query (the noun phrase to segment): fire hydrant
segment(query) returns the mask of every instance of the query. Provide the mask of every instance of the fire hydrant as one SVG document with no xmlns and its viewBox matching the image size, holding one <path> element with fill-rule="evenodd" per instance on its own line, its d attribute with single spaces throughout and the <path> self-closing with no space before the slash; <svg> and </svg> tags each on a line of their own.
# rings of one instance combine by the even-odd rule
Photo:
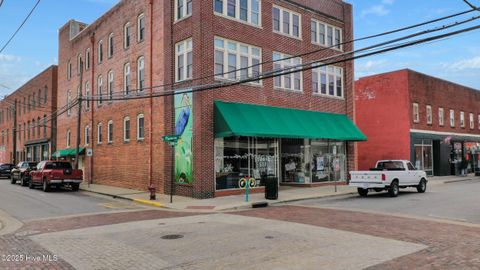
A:
<svg viewBox="0 0 480 270">
<path fill-rule="evenodd" d="M 156 200 L 156 189 L 154 185 L 150 185 L 148 188 L 148 189 L 150 193 L 150 200 Z"/>
</svg>

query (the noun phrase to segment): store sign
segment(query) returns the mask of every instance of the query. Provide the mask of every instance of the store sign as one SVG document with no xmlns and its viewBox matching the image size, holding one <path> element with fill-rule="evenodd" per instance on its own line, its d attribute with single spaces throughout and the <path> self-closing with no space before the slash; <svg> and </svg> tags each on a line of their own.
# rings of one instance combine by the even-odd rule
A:
<svg viewBox="0 0 480 270">
<path fill-rule="evenodd" d="M 178 139 L 178 142 L 175 148 L 175 182 L 183 184 L 193 184 L 193 156 L 192 152 L 193 132 L 193 114 L 192 101 L 193 97 L 192 93 L 182 93 L 174 95 L 175 121 L 175 134 Z"/>
</svg>

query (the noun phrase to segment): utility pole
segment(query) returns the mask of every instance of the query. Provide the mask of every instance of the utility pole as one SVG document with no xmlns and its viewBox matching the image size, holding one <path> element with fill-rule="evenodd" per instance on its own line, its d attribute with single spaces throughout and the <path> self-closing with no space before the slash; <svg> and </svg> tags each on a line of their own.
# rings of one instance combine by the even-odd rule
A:
<svg viewBox="0 0 480 270">
<path fill-rule="evenodd" d="M 80 60 L 80 80 L 79 93 L 77 94 L 78 98 L 77 100 L 78 102 L 78 108 L 77 129 L 77 137 L 76 150 L 75 165 L 75 169 L 78 169 L 79 158 L 80 142 L 81 142 L 80 138 L 81 130 L 80 132 L 81 126 L 81 120 L 82 100 L 82 94 L 83 74 L 83 62 L 84 61 Z"/>
<path fill-rule="evenodd" d="M 13 134 L 12 138 L 13 140 L 13 164 L 17 165 L 17 133 L 16 135 L 17 129 L 17 102 L 16 98 L 14 102 L 13 113 L 13 130 L 12 128 Z"/>
</svg>

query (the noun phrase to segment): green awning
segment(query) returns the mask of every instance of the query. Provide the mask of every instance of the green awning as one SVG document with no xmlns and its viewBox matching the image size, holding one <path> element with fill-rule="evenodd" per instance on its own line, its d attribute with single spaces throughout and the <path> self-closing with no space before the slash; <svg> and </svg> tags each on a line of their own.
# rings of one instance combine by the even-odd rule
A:
<svg viewBox="0 0 480 270">
<path fill-rule="evenodd" d="M 223 101 L 214 101 L 215 106 L 214 110 L 215 116 L 215 136 L 220 137 L 243 136 L 258 137 L 281 138 L 299 138 L 322 139 L 349 141 L 363 141 L 367 140 L 366 136 L 362 133 L 346 115 L 303 110 L 248 104 L 221 102 Z"/>
<path fill-rule="evenodd" d="M 69 148 L 66 149 L 58 150 L 54 153 L 53 152 L 52 157 L 58 157 L 75 156 L 76 154 L 76 148 L 71 149 Z M 79 149 L 79 154 L 82 155 L 84 154 L 85 150 L 85 148 L 81 147 Z"/>
</svg>

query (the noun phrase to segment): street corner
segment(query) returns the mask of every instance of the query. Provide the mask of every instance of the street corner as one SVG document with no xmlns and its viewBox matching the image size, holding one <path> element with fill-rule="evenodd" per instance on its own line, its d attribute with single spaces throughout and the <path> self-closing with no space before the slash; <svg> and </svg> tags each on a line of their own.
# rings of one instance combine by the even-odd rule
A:
<svg viewBox="0 0 480 270">
<path fill-rule="evenodd" d="M 0 210 L 0 236 L 10 234 L 16 231 L 22 227 L 23 223 L 14 218 L 2 210 Z"/>
<path fill-rule="evenodd" d="M 156 207 L 162 208 L 166 208 L 163 204 L 157 201 L 152 200 L 140 199 L 132 199 L 132 201 L 133 201 L 140 204 Z"/>
</svg>

